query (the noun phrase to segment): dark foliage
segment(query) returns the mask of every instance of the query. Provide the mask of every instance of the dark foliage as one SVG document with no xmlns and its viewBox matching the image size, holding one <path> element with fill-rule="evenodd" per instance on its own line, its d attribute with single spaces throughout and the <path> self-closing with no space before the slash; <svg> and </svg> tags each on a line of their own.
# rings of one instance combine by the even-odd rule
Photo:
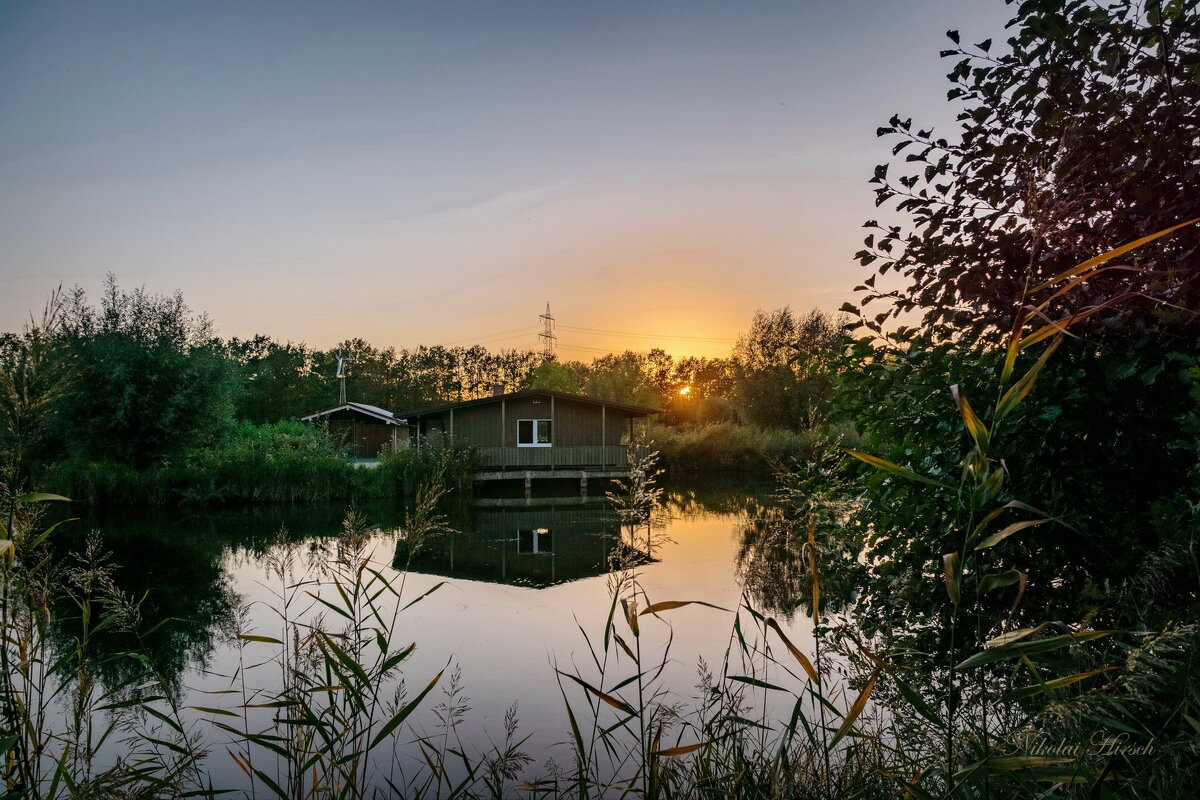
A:
<svg viewBox="0 0 1200 800">
<path fill-rule="evenodd" d="M 207 318 L 192 314 L 178 293 L 170 297 L 147 294 L 144 290 L 122 291 L 110 274 L 98 308 L 89 304 L 81 289 L 75 291 L 66 307 L 62 334 L 63 350 L 74 374 L 70 388 L 55 400 L 51 429 L 59 447 L 71 454 L 141 466 L 219 441 L 232 424 L 236 374 L 217 346 Z"/>
<path fill-rule="evenodd" d="M 961 105 L 961 134 L 949 138 L 897 114 L 878 134 L 894 141 L 893 155 L 904 160 L 876 167 L 877 205 L 896 203 L 900 224 L 872 221 L 860 263 L 875 266 L 859 308 L 873 301 L 891 304 L 874 315 L 852 308 L 869 328 L 878 331 L 889 318 L 919 310 L 925 325 L 940 334 L 995 334 L 1011 327 L 1026 290 L 1101 252 L 1200 216 L 1200 18 L 1195 0 L 1144 4 L 1125 0 L 1102 6 L 1080 0 L 1065 3 L 1030 1 L 1018 5 L 1006 49 L 990 40 L 965 46 L 956 30 L 947 33 L 954 46 L 941 54 L 954 61 L 949 99 Z M 1062 310 L 1075 313 L 1122 297 L 1120 304 L 1095 316 L 1094 324 L 1128 324 L 1139 330 L 1152 325 L 1166 306 L 1194 310 L 1200 301 L 1200 276 L 1196 267 L 1200 229 L 1191 228 L 1132 253 L 1128 262 L 1143 268 L 1137 273 L 1116 269 L 1095 276 L 1072 293 Z M 885 273 L 900 273 L 904 284 L 897 292 L 886 289 Z"/>
</svg>

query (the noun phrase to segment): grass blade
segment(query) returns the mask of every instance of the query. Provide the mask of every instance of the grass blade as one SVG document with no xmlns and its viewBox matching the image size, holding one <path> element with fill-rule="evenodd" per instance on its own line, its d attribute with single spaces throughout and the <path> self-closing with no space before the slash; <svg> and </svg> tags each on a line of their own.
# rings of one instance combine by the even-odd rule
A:
<svg viewBox="0 0 1200 800">
<path fill-rule="evenodd" d="M 1076 633 L 1060 635 L 1030 642 L 1022 642 L 990 647 L 968 658 L 959 664 L 955 669 L 962 670 L 1015 657 L 1050 651 L 1071 645 L 1104 637 L 1110 635 L 1113 631 L 1084 631 Z"/>
<path fill-rule="evenodd" d="M 850 732 L 856 719 L 860 716 L 866 705 L 879 677 L 882 667 L 876 666 L 866 684 L 848 711 L 841 725 L 830 742 L 829 748 L 832 748 Z"/>
<path fill-rule="evenodd" d="M 947 489 L 954 488 L 947 484 L 919 474 L 881 458 L 854 450 L 845 450 L 850 455 L 877 468 L 908 479 Z"/>
<path fill-rule="evenodd" d="M 1061 281 L 1081 274 L 1107 261 L 1124 254 L 1152 241 L 1180 229 L 1200 222 L 1200 218 L 1195 218 L 1138 239 L 1087 260 L 1043 283 L 1033 288 L 1031 292 L 1040 291 Z"/>
<path fill-rule="evenodd" d="M 811 662 L 788 638 L 784 633 L 774 618 L 769 618 L 766 623 L 768 627 L 775 631 L 792 655 L 803 668 L 811 681 L 815 683 L 819 682 L 818 674 L 815 668 Z"/>
</svg>

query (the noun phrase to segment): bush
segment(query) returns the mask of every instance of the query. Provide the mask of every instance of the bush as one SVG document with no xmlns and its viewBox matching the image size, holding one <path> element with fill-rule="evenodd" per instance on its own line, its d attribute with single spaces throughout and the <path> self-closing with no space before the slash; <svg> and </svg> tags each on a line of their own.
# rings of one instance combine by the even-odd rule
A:
<svg viewBox="0 0 1200 800">
<path fill-rule="evenodd" d="M 663 466 L 671 473 L 706 471 L 734 471 L 768 473 L 774 464 L 809 460 L 825 440 L 825 434 L 818 430 L 791 431 L 725 422 L 719 422 L 696 427 L 650 426 L 649 435 L 661 455 Z"/>
<path fill-rule="evenodd" d="M 280 422 L 259 426 L 244 424 L 220 447 L 193 451 L 186 458 L 184 470 L 187 482 L 181 489 L 180 498 L 184 503 L 279 501 L 324 501 L 349 497 L 354 486 L 362 482 L 326 429 L 297 422 Z"/>
<path fill-rule="evenodd" d="M 177 461 L 167 461 L 143 470 L 121 463 L 73 458 L 52 465 L 40 479 L 43 487 L 90 504 L 144 504 L 155 505 L 263 502 L 326 501 L 351 497 L 355 489 L 370 482 L 351 466 L 325 430 L 297 422 L 282 422 L 259 426 L 243 424 L 219 446 L 188 451 Z"/>
<path fill-rule="evenodd" d="M 470 492 L 472 484 L 472 475 L 478 468 L 478 459 L 473 448 L 447 435 L 435 433 L 422 438 L 419 446 L 409 446 L 394 451 L 386 450 L 381 454 L 379 467 L 375 469 L 373 478 L 379 492 L 384 495 L 412 496 L 420 484 L 438 476 L 454 491 Z"/>
</svg>

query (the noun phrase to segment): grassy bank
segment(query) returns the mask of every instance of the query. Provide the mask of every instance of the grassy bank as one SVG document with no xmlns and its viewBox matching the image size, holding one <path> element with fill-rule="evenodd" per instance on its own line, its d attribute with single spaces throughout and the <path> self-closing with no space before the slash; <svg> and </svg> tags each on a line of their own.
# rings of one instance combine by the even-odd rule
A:
<svg viewBox="0 0 1200 800">
<path fill-rule="evenodd" d="M 324 430 L 294 421 L 257 426 L 245 423 L 221 444 L 188 452 L 176 459 L 141 469 L 125 463 L 72 458 L 49 465 L 37 477 L 37 484 L 44 490 L 94 505 L 210 505 L 264 502 L 321 502 L 395 497 L 413 493 L 418 482 L 429 475 L 444 461 L 442 468 L 453 486 L 468 486 L 473 463 L 470 449 L 442 439 L 429 440 L 421 450 L 409 449 L 383 454 L 376 469 L 356 468 Z"/>
</svg>

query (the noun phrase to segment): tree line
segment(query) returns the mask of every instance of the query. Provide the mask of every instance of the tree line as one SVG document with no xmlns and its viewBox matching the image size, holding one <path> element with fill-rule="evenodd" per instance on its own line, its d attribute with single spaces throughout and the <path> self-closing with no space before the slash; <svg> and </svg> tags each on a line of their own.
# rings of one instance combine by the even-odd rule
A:
<svg viewBox="0 0 1200 800">
<path fill-rule="evenodd" d="M 355 337 L 326 350 L 260 335 L 244 339 L 218 337 L 206 315 L 192 311 L 178 292 L 166 296 L 122 287 L 110 274 L 96 303 L 80 288 L 54 294 L 44 320 L 19 333 L 0 334 L 0 370 L 13 390 L 2 397 L 8 417 L 20 416 L 19 387 L 29 352 L 38 342 L 46 350 L 43 374 L 57 373 L 58 383 L 21 431 L 6 425 L 0 442 L 10 453 L 35 417 L 39 461 L 74 459 L 119 462 L 143 469 L 222 442 L 242 424 L 263 425 L 292 420 L 337 404 L 339 395 L 338 358 L 345 360 L 347 399 L 402 413 L 435 404 L 480 398 L 499 390 L 552 389 L 659 409 L 665 422 L 686 426 L 717 422 L 745 422 L 767 427 L 795 428 L 810 425 L 833 391 L 833 362 L 840 352 L 842 321 L 816 311 L 800 316 L 786 308 L 756 314 L 728 358 L 675 357 L 660 348 L 609 354 L 587 363 L 546 357 L 532 350 L 489 350 L 483 346 L 380 348 Z"/>
</svg>

